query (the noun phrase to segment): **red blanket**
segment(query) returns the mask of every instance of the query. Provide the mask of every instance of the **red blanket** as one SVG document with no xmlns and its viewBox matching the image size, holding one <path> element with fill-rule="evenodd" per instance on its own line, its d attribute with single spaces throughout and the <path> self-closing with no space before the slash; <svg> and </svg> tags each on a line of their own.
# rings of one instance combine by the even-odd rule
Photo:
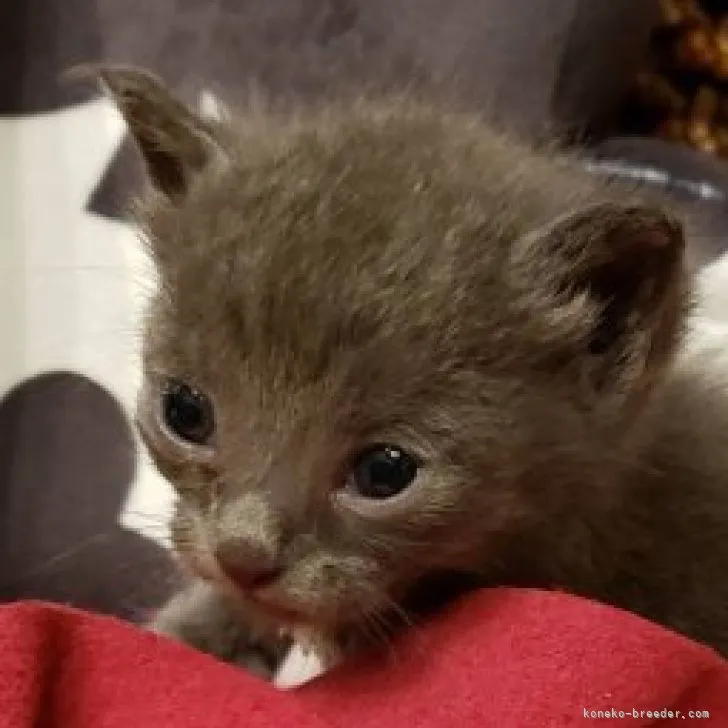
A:
<svg viewBox="0 0 728 728">
<path fill-rule="evenodd" d="M 625 613 L 560 594 L 510 590 L 484 591 L 453 607 L 425 627 L 410 632 L 397 643 L 395 653 L 344 667 L 294 692 L 281 692 L 245 673 L 161 638 L 115 621 L 49 605 L 28 603 L 0 608 L 0 727 L 5 728 L 240 728 L 410 728 L 542 728 L 597 724 L 603 716 L 630 726 L 708 725 L 728 727 L 728 664 L 704 648 Z M 694 719 L 688 711 L 708 712 L 711 718 Z"/>
</svg>

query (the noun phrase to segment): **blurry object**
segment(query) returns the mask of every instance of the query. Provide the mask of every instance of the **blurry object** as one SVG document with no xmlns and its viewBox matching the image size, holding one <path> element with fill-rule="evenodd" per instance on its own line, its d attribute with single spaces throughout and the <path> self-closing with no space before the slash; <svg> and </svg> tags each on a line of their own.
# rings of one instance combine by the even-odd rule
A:
<svg viewBox="0 0 728 728">
<path fill-rule="evenodd" d="M 688 67 L 696 69 L 709 69 L 714 65 L 718 58 L 715 40 L 709 28 L 698 27 L 690 29 L 685 35 L 680 36 L 676 44 L 676 58 Z"/>
<path fill-rule="evenodd" d="M 661 0 L 662 20 L 653 35 L 651 58 L 645 68 L 637 76 L 633 92 L 626 105 L 622 130 L 630 134 L 650 135 L 687 145 L 707 153 L 724 157 L 728 156 L 728 3 L 721 0 Z"/>
<path fill-rule="evenodd" d="M 0 602 L 35 599 L 59 602 L 136 621 L 145 620 L 148 611 L 165 601 L 178 585 L 177 571 L 168 551 L 158 543 L 118 523 L 136 472 L 136 447 L 128 419 L 113 395 L 95 381 L 71 371 L 46 372 L 20 382 L 0 400 Z"/>
<path fill-rule="evenodd" d="M 661 0 L 664 24 L 671 27 L 681 26 L 686 24 L 703 25 L 709 22 L 709 18 L 700 6 L 693 0 Z"/>
</svg>

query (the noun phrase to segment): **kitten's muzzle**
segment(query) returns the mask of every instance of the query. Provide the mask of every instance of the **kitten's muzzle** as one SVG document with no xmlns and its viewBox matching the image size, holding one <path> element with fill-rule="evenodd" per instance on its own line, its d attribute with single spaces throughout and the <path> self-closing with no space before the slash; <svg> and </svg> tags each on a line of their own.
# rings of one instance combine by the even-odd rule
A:
<svg viewBox="0 0 728 728">
<path fill-rule="evenodd" d="M 276 580 L 281 573 L 281 568 L 271 561 L 267 555 L 256 550 L 247 548 L 243 549 L 234 544 L 222 544 L 215 551 L 215 557 L 221 570 L 236 586 L 246 591 L 252 591 L 266 586 Z"/>
</svg>

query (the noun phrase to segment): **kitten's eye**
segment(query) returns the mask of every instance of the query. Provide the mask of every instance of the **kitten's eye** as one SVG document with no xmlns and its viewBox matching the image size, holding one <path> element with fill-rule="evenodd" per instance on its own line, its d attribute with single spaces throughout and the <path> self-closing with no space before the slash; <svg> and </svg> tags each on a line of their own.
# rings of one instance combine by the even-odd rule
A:
<svg viewBox="0 0 728 728">
<path fill-rule="evenodd" d="M 396 495 L 408 487 L 414 480 L 419 467 L 418 461 L 413 457 L 398 447 L 390 445 L 376 445 L 363 452 L 355 462 L 347 480 L 348 487 L 358 494 L 366 498 L 377 499 L 386 499 Z"/>
<path fill-rule="evenodd" d="M 202 392 L 180 381 L 170 380 L 166 384 L 162 397 L 162 417 L 167 428 L 175 435 L 184 441 L 199 445 L 205 444 L 210 438 L 214 431 L 214 414 L 211 402 Z"/>
</svg>

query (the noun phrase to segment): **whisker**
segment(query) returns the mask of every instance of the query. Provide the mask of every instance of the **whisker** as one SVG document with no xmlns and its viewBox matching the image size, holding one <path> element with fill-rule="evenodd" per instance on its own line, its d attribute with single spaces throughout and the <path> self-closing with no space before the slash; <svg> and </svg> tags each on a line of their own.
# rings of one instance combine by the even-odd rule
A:
<svg viewBox="0 0 728 728">
<path fill-rule="evenodd" d="M 398 656 L 393 638 L 393 632 L 390 625 L 387 621 L 386 616 L 379 612 L 371 612 L 368 618 L 369 623 L 373 625 L 379 638 L 379 642 L 382 646 L 386 647 L 389 660 L 396 663 L 398 660 Z"/>
<path fill-rule="evenodd" d="M 408 628 L 417 628 L 419 625 L 415 620 L 413 615 L 407 612 L 402 605 L 388 595 L 383 593 L 382 597 L 385 602 L 394 615 Z"/>
<path fill-rule="evenodd" d="M 380 646 L 388 646 L 388 636 L 383 630 L 376 618 L 376 612 L 372 612 L 364 615 L 364 618 L 361 626 L 365 636 L 372 644 Z"/>
<path fill-rule="evenodd" d="M 75 556 L 91 546 L 109 538 L 110 534 L 107 530 L 107 532 L 97 533 L 57 554 L 41 564 L 22 575 L 10 581 L 0 584 L 0 589 L 12 588 L 21 585 L 27 580 L 46 573 L 66 560 Z"/>
<path fill-rule="evenodd" d="M 130 526 L 124 526 L 136 531 L 142 531 L 145 533 L 152 533 L 156 536 L 164 537 L 165 536 L 169 536 L 169 529 L 160 525 L 154 524 L 134 524 Z"/>
<path fill-rule="evenodd" d="M 126 510 L 125 514 L 133 517 L 147 520 L 149 522 L 155 522 L 160 525 L 167 526 L 169 525 L 169 519 L 161 516 L 160 515 L 142 511 L 130 510 Z"/>
<path fill-rule="evenodd" d="M 383 594 L 382 597 L 384 602 L 390 607 L 384 619 L 391 620 L 395 618 L 399 621 L 400 625 L 404 625 L 406 629 L 416 632 L 420 638 L 425 634 L 421 621 L 416 619 L 416 615 L 404 609 L 404 607 L 393 599 L 388 594 Z M 424 646 L 425 640 L 421 640 L 419 649 L 424 654 L 428 653 Z M 391 628 L 396 631 L 399 628 L 394 624 L 390 624 Z"/>
</svg>

